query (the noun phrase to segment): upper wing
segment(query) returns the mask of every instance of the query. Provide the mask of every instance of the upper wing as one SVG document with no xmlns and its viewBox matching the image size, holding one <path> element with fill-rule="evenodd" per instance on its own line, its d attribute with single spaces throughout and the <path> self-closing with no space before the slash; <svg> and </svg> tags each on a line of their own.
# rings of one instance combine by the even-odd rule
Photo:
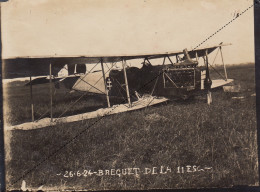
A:
<svg viewBox="0 0 260 192">
<path fill-rule="evenodd" d="M 53 74 L 57 73 L 66 63 L 69 67 L 73 68 L 73 65 L 78 64 L 90 64 L 99 63 L 102 59 L 104 63 L 118 62 L 124 60 L 140 59 L 144 58 L 151 59 L 155 59 L 162 58 L 166 56 L 173 56 L 183 54 L 182 50 L 178 51 L 159 53 L 145 54 L 129 55 L 107 56 L 104 55 L 100 56 L 67 56 L 57 55 L 49 56 L 29 57 L 31 56 L 25 57 L 19 57 L 13 58 L 3 59 L 4 68 L 3 79 L 17 77 L 40 76 L 49 74 L 49 69 L 48 67 L 50 63 L 52 63 L 53 69 Z M 229 44 L 219 44 L 219 45 L 201 48 L 188 50 L 188 52 L 191 58 L 195 58 L 197 53 L 198 57 L 205 55 L 206 49 L 209 54 L 217 48 L 222 46 L 231 45 Z"/>
</svg>

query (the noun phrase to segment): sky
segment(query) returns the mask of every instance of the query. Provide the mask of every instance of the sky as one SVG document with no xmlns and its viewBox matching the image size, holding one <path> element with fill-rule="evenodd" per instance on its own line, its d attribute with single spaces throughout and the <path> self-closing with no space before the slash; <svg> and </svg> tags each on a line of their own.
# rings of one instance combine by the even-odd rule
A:
<svg viewBox="0 0 260 192">
<path fill-rule="evenodd" d="M 81 55 L 91 56 L 96 55 L 124 55 L 167 52 L 194 48 L 212 34 L 232 19 L 236 13 L 240 13 L 253 4 L 253 0 L 156 0 L 36 0 L 11 0 L 1 4 L 2 34 L 3 58 L 19 57 L 26 56 Z M 254 62 L 254 34 L 253 7 L 246 12 L 202 45 L 202 47 L 219 44 L 221 42 L 233 44 L 222 48 L 226 64 L 235 64 L 249 62 Z"/>
</svg>

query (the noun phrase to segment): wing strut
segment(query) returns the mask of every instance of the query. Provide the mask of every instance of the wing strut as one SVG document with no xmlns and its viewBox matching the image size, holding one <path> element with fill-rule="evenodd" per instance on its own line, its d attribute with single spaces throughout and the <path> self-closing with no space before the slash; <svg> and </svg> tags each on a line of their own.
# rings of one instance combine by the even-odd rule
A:
<svg viewBox="0 0 260 192">
<path fill-rule="evenodd" d="M 127 96 L 129 107 L 131 107 L 132 106 L 129 92 L 128 82 L 127 77 L 126 70 L 125 66 L 126 68 L 126 62 L 123 58 L 122 60 L 122 64 L 124 72 L 125 83 L 126 87 Z"/>
<path fill-rule="evenodd" d="M 103 63 L 103 58 L 101 58 L 101 65 L 102 69 L 103 77 L 105 88 L 106 92 L 105 90 L 106 94 L 106 95 L 108 107 L 110 107 L 110 103 L 109 98 L 107 86 L 105 75 Z"/>
<path fill-rule="evenodd" d="M 163 67 L 165 65 L 165 61 L 166 57 L 164 57 L 163 62 Z"/>
<path fill-rule="evenodd" d="M 34 121 L 34 107 L 33 98 L 32 85 L 32 78 L 30 75 L 30 96 L 31 104 L 31 108 L 32 122 Z"/>
<path fill-rule="evenodd" d="M 168 54 L 167 56 L 172 65 L 174 65 L 174 64 L 170 58 Z"/>
<path fill-rule="evenodd" d="M 227 73 L 226 68 L 223 57 L 222 51 L 222 47 L 220 45 L 219 50 L 220 48 L 221 57 L 224 69 L 225 75 L 225 79 L 227 82 Z"/>
<path fill-rule="evenodd" d="M 50 112 L 51 122 L 53 122 L 53 112 L 52 107 L 53 103 L 52 92 L 52 66 L 51 61 L 49 66 L 50 78 L 49 82 L 50 94 Z"/>
<path fill-rule="evenodd" d="M 207 102 L 209 106 L 212 102 L 212 98 L 211 91 L 210 92 L 212 82 L 209 75 L 209 70 L 208 55 L 208 50 L 207 48 L 205 52 L 206 58 L 206 75 L 205 84 L 204 86 L 207 90 Z"/>
</svg>

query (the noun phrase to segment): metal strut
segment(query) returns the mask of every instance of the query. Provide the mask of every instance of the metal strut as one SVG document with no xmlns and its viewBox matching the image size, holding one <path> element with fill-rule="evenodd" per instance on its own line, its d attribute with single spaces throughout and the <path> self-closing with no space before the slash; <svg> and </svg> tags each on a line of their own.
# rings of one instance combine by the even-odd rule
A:
<svg viewBox="0 0 260 192">
<path fill-rule="evenodd" d="M 168 54 L 167 57 L 171 63 L 173 66 L 174 64 L 170 58 Z"/>
<path fill-rule="evenodd" d="M 52 88 L 52 66 L 51 62 L 49 66 L 50 78 L 49 82 L 50 94 L 50 112 L 51 122 L 53 122 L 53 108 L 52 110 L 53 105 L 53 101 Z"/>
<path fill-rule="evenodd" d="M 32 78 L 30 75 L 30 96 L 31 104 L 31 108 L 32 122 L 34 121 L 34 107 L 33 98 L 32 85 Z"/>
<path fill-rule="evenodd" d="M 205 84 L 204 86 L 207 90 L 207 102 L 209 106 L 212 102 L 212 98 L 211 91 L 210 92 L 212 82 L 210 78 L 209 70 L 208 55 L 208 51 L 207 48 L 205 52 L 206 58 L 206 68 L 207 66 L 206 73 L 206 77 L 204 85 Z"/>
<path fill-rule="evenodd" d="M 225 79 L 227 82 L 227 73 L 226 68 L 223 57 L 222 51 L 222 47 L 220 45 L 219 49 L 221 54 L 221 57 L 224 69 L 225 75 Z"/>
<path fill-rule="evenodd" d="M 129 107 L 131 107 L 132 106 L 130 96 L 129 90 L 127 77 L 126 68 L 125 69 L 126 65 L 126 61 L 122 59 L 122 64 L 124 72 L 124 74 L 126 89 L 127 96 Z"/>
<path fill-rule="evenodd" d="M 102 69 L 103 77 L 105 88 L 107 103 L 108 107 L 110 107 L 110 104 L 108 91 L 106 81 L 104 69 L 103 62 L 103 58 L 101 58 L 101 65 Z"/>
</svg>

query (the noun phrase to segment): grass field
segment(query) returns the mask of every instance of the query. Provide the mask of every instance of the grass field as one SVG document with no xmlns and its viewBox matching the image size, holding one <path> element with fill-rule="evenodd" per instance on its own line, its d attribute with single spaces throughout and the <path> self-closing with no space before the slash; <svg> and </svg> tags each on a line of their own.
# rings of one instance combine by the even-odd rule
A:
<svg viewBox="0 0 260 192">
<path fill-rule="evenodd" d="M 256 138 L 256 110 L 255 97 L 250 96 L 255 90 L 255 77 L 254 64 L 228 67 L 229 78 L 234 78 L 236 83 L 240 83 L 242 90 L 241 94 L 246 98 L 242 100 L 231 99 L 232 95 L 227 94 L 220 90 L 213 93 L 213 105 L 207 106 L 205 98 L 199 98 L 182 102 L 177 101 L 128 113 L 124 113 L 97 119 L 88 120 L 35 130 L 24 131 L 20 130 L 11 131 L 10 147 L 11 151 L 11 158 L 7 162 L 7 187 L 12 188 L 17 188 L 21 186 L 22 179 L 18 180 L 25 172 L 30 171 L 24 178 L 28 186 L 36 188 L 43 184 L 43 188 L 70 189 L 91 189 L 95 190 L 112 189 L 184 188 L 211 187 L 230 187 L 236 185 L 258 185 L 257 143 Z M 10 119 L 15 125 L 30 120 L 29 87 L 25 88 L 18 85 L 11 85 L 16 88 L 8 90 L 10 109 Z M 48 108 L 44 103 L 48 101 L 48 92 L 42 88 L 34 88 L 35 107 L 39 118 Z M 68 94 L 64 97 L 64 93 L 57 91 L 54 110 L 56 115 L 63 111 L 66 106 L 80 96 L 80 93 Z M 71 114 L 84 111 L 88 107 L 104 106 L 105 102 L 101 98 L 95 101 L 96 97 L 92 96 L 83 99 L 76 107 L 67 112 Z M 142 171 L 154 168 L 154 173 L 147 174 L 143 173 L 122 175 L 122 169 L 129 168 L 138 168 Z M 102 170 L 105 175 L 105 170 L 109 170 L 109 175 L 100 176 L 90 173 L 94 171 Z M 120 169 L 121 175 L 111 175 L 114 170 Z M 44 162 L 31 171 L 31 169 L 43 160 Z M 58 98 L 68 98 L 59 103 Z M 66 143 L 78 135 L 75 139 L 67 145 Z M 162 174 L 159 170 L 161 166 L 164 166 Z M 180 168 L 184 166 L 184 174 Z M 197 166 L 191 168 L 191 172 L 188 166 Z M 86 169 L 89 174 L 84 175 Z"/>
</svg>

